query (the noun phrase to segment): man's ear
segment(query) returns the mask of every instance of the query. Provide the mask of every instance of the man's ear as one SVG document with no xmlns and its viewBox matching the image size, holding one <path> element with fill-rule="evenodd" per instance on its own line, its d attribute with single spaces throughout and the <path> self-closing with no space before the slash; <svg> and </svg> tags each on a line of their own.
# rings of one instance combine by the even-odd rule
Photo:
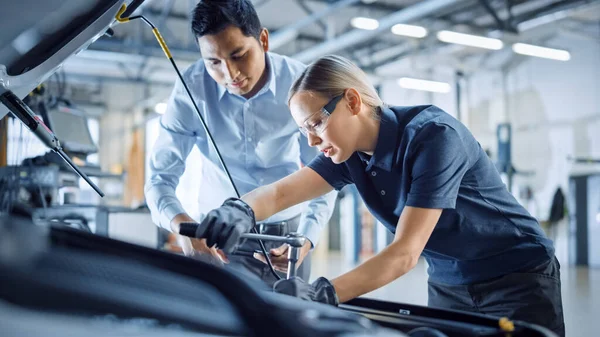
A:
<svg viewBox="0 0 600 337">
<path fill-rule="evenodd" d="M 349 109 L 353 115 L 357 115 L 361 110 L 362 102 L 361 96 L 357 90 L 353 88 L 350 88 L 346 90 L 345 95 L 346 101 L 347 99 Z"/>
<path fill-rule="evenodd" d="M 265 53 L 266 52 L 269 50 L 269 33 L 267 29 L 266 28 L 262 28 L 259 38 L 260 39 L 260 43 Z"/>
</svg>

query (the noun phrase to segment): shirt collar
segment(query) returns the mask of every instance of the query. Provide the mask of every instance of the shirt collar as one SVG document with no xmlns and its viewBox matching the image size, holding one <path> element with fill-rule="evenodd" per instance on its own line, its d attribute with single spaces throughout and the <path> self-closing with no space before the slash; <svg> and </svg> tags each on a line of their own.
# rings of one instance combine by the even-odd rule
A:
<svg viewBox="0 0 600 337">
<path fill-rule="evenodd" d="M 277 81 L 277 79 L 275 75 L 277 73 L 277 69 L 275 69 L 275 64 L 272 59 L 270 53 L 267 52 L 265 56 L 266 60 L 266 65 L 268 73 L 269 78 L 268 79 L 268 87 L 274 96 L 276 95 Z"/>
<path fill-rule="evenodd" d="M 391 171 L 394 157 L 397 148 L 398 130 L 398 121 L 396 116 L 392 110 L 387 107 L 381 107 L 381 116 L 380 125 L 377 143 L 373 156 L 370 156 L 360 152 L 358 154 L 363 161 L 367 161 L 368 164 L 366 170 L 370 170 L 374 166 L 387 171 Z"/>
<path fill-rule="evenodd" d="M 222 85 L 217 83 L 217 88 L 218 96 L 219 100 L 221 100 L 227 92 L 226 88 Z"/>
<path fill-rule="evenodd" d="M 264 94 L 268 90 L 272 92 L 275 97 L 276 93 L 276 77 L 275 75 L 276 71 L 274 63 L 271 58 L 270 52 L 265 53 L 266 70 L 268 73 L 267 85 L 264 86 L 254 97 Z M 224 86 L 217 84 L 217 91 L 219 100 L 221 100 L 224 96 L 228 92 Z"/>
</svg>

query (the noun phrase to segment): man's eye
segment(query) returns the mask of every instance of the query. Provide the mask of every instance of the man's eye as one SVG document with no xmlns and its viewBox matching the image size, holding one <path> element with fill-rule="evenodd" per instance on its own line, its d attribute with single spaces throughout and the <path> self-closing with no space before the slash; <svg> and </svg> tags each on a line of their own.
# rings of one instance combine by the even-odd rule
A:
<svg viewBox="0 0 600 337">
<path fill-rule="evenodd" d="M 210 60 L 209 63 L 214 66 L 215 65 L 217 65 L 221 62 L 218 60 Z"/>
<path fill-rule="evenodd" d="M 247 53 L 243 53 L 245 54 L 237 55 L 232 56 L 232 59 L 237 60 L 241 59 L 245 57 Z"/>
</svg>

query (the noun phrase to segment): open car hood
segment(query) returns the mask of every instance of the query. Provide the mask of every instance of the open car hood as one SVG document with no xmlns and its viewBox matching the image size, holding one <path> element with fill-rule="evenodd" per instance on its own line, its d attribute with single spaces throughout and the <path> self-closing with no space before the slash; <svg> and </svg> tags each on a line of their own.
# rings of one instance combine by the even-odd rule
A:
<svg viewBox="0 0 600 337">
<path fill-rule="evenodd" d="M 68 58 L 84 49 L 101 36 L 116 22 L 115 17 L 120 7 L 124 4 L 130 6 L 123 16 L 129 16 L 144 0 L 44 0 L 20 0 L 16 1 L 4 1 L 0 10 L 0 95 L 9 90 L 22 99 L 37 86 L 51 76 Z M 0 118 L 4 117 L 9 110 L 0 103 Z"/>
</svg>

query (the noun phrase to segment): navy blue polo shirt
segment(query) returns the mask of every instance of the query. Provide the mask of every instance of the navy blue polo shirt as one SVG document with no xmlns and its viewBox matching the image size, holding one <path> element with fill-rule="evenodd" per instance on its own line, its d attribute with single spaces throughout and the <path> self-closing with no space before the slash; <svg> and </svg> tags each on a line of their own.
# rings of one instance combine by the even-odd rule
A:
<svg viewBox="0 0 600 337">
<path fill-rule="evenodd" d="M 535 267 L 548 260 L 554 255 L 554 247 L 537 222 L 516 200 L 508 191 L 494 165 L 467 128 L 437 106 L 419 106 L 383 108 L 377 144 L 372 157 L 356 151 L 345 163 L 336 164 L 321 154 L 308 165 L 338 191 L 347 184 L 354 184 L 370 212 L 394 234 L 404 206 L 443 209 L 441 216 L 422 253 L 429 265 L 429 281 L 450 284 L 470 284 L 487 280 L 510 273 Z"/>
</svg>

